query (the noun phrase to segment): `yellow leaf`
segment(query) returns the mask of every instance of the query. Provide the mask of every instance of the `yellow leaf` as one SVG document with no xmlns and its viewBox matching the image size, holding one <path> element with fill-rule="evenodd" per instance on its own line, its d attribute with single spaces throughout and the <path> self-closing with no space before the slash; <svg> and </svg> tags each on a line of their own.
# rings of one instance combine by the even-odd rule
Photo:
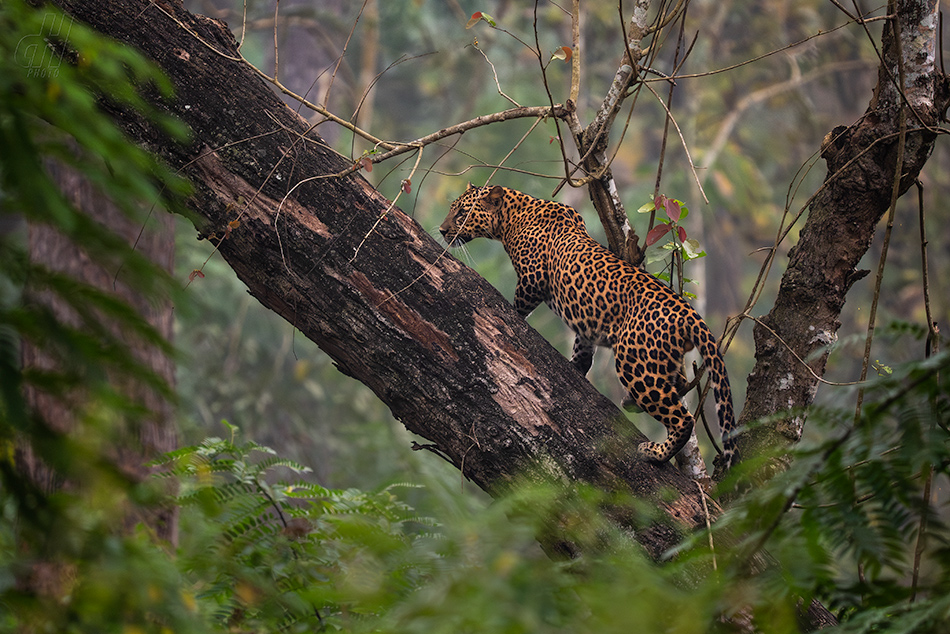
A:
<svg viewBox="0 0 950 634">
<path fill-rule="evenodd" d="M 734 196 L 735 190 L 734 184 L 731 181 L 724 173 L 718 170 L 714 170 L 712 174 L 714 181 L 722 196 L 730 199 Z"/>
</svg>

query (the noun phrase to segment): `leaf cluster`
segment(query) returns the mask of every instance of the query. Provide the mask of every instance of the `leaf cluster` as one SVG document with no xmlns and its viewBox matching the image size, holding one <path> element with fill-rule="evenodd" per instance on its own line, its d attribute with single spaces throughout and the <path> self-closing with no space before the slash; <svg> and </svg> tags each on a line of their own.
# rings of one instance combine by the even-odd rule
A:
<svg viewBox="0 0 950 634">
<path fill-rule="evenodd" d="M 743 535 L 731 557 L 732 574 L 764 565 L 768 571 L 755 577 L 755 593 L 765 597 L 776 591 L 786 600 L 818 598 L 842 621 L 841 632 L 943 632 L 950 621 L 950 601 L 946 599 L 950 582 L 950 528 L 947 523 L 946 502 L 935 494 L 950 475 L 950 421 L 948 404 L 950 355 L 944 353 L 922 362 L 899 366 L 870 385 L 869 398 L 858 417 L 850 410 L 827 409 L 809 412 L 809 423 L 826 431 L 824 440 L 804 442 L 794 450 L 791 467 L 761 488 L 750 492 L 727 513 L 716 529 L 724 536 Z M 754 472 L 758 465 L 750 463 L 744 469 Z M 772 563 L 763 564 L 766 551 Z"/>
<path fill-rule="evenodd" d="M 177 450 L 163 460 L 164 477 L 175 477 L 180 491 L 175 498 L 185 512 L 186 536 L 180 563 L 200 612 L 221 629 L 309 631 L 350 627 L 389 609 L 395 602 L 417 588 L 435 560 L 415 543 L 427 537 L 418 527 L 431 526 L 433 521 L 418 517 L 387 488 L 376 493 L 328 489 L 299 478 L 310 470 L 296 462 L 277 456 L 273 450 L 252 441 L 236 442 L 237 429 L 226 423 L 231 438 L 209 438 L 199 444 Z M 289 482 L 279 476 L 295 478 Z"/>
</svg>

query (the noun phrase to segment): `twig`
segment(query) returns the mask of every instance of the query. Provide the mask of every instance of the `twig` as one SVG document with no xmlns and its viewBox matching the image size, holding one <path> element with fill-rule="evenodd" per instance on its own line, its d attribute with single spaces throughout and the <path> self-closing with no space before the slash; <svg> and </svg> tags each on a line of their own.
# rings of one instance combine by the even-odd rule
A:
<svg viewBox="0 0 950 634">
<path fill-rule="evenodd" d="M 239 52 L 245 41 L 246 36 L 247 20 L 247 0 L 243 1 L 242 19 L 241 36 L 240 41 L 238 44 L 238 48 Z"/>
<path fill-rule="evenodd" d="M 276 0 L 275 3 L 274 14 L 273 37 L 274 59 L 274 77 L 279 78 L 279 58 L 278 35 L 278 23 L 277 16 L 278 18 L 280 0 Z"/>
<path fill-rule="evenodd" d="M 395 207 L 396 203 L 403 193 L 404 189 L 400 187 L 396 195 L 392 200 L 389 205 L 379 216 L 373 225 L 363 237 L 355 250 L 353 255 L 349 262 L 350 265 L 357 257 L 361 248 L 374 232 L 377 227 L 386 217 L 391 209 Z M 407 178 L 411 180 L 417 169 L 422 157 L 423 148 L 419 147 L 415 163 Z"/>
<path fill-rule="evenodd" d="M 765 329 L 780 342 L 797 361 L 805 367 L 816 381 L 825 385 L 842 387 L 855 386 L 860 385 L 866 381 L 866 377 L 856 382 L 834 382 L 824 379 L 816 373 L 806 361 L 800 357 L 790 345 L 773 329 L 760 319 L 746 313 L 737 316 L 738 319 L 747 319 L 751 320 L 761 327 Z"/>
<path fill-rule="evenodd" d="M 443 129 L 407 143 L 391 144 L 387 152 L 371 157 L 374 163 L 381 162 L 399 154 L 410 151 L 416 147 L 427 145 L 453 135 L 460 134 L 473 129 L 498 122 L 522 118 L 541 118 L 551 116 L 562 119 L 567 113 L 567 108 L 559 104 L 552 106 L 523 106 L 487 115 L 482 115 L 475 118 Z"/>
<path fill-rule="evenodd" d="M 657 168 L 654 190 L 654 199 L 659 194 L 667 145 L 669 128 L 671 117 L 665 117 Z M 685 11 L 684 11 L 677 39 L 677 46 L 674 55 L 674 67 L 678 66 L 680 54 L 684 36 L 685 22 Z M 673 93 L 676 85 L 675 82 L 670 82 L 666 105 L 667 112 L 672 104 Z M 652 229 L 654 225 L 656 213 L 655 207 L 650 213 L 648 229 Z"/>
<path fill-rule="evenodd" d="M 925 312 L 928 325 L 928 334 L 925 354 L 928 358 L 939 351 L 939 338 L 935 323 L 932 317 L 929 295 L 929 270 L 927 256 L 927 243 L 924 212 L 923 189 L 922 183 L 917 180 L 919 224 L 921 251 L 921 261 L 922 281 Z M 929 521 L 928 515 L 934 470 L 933 465 L 928 464 L 922 467 L 922 474 L 924 478 L 924 488 L 921 501 L 920 520 L 914 555 L 912 574 L 911 593 L 908 601 L 912 603 L 916 600 L 921 560 L 926 546 L 926 539 Z M 931 398 L 931 407 L 934 414 L 931 421 L 931 429 L 937 417 L 935 398 Z"/>
<path fill-rule="evenodd" d="M 696 485 L 699 490 L 699 494 L 701 499 L 704 513 L 704 517 L 707 531 L 710 551 L 712 558 L 712 566 L 714 571 L 718 570 L 717 563 L 709 511 L 706 501 L 706 494 L 699 482 L 694 480 Z"/>
<path fill-rule="evenodd" d="M 899 112 L 899 132 L 896 162 L 887 221 L 868 320 L 868 325 L 860 381 L 865 382 L 870 362 L 871 349 L 885 265 L 896 212 L 897 201 L 900 195 L 900 185 L 904 162 L 904 155 L 907 131 L 907 105 L 902 101 Z M 903 95 L 905 84 L 905 73 L 901 35 L 900 19 L 895 19 L 892 23 L 895 54 L 898 68 L 899 92 Z M 864 388 L 858 388 L 855 411 L 855 424 L 859 420 L 864 396 Z M 894 0 L 890 0 L 888 4 L 889 13 Z M 883 58 L 880 67 L 886 68 Z"/>
<path fill-rule="evenodd" d="M 324 94 L 323 108 L 326 109 L 329 103 L 330 94 L 338 71 L 346 54 L 350 42 L 364 10 L 368 0 L 364 0 L 355 19 L 338 58 L 326 90 Z"/>
<path fill-rule="evenodd" d="M 576 144 L 580 149 L 580 139 L 583 135 L 583 131 L 576 113 L 576 105 L 577 95 L 574 90 L 579 90 L 579 61 L 577 57 L 579 53 L 579 0 L 574 0 L 572 19 L 572 34 L 574 55 L 572 59 L 572 79 L 571 98 L 567 101 L 566 123 Z M 561 156 L 561 161 L 564 168 L 564 179 L 554 190 L 551 197 L 555 197 L 564 183 L 570 182 L 575 186 L 571 180 L 571 175 L 577 168 L 572 168 L 560 128 L 559 117 L 554 119 L 557 134 L 556 138 Z M 555 103 L 547 77 L 546 66 L 539 54 L 538 61 L 543 85 L 547 95 L 549 103 L 553 109 Z M 533 28 L 536 48 L 540 53 L 540 41 L 537 16 L 538 0 L 534 2 Z"/>
<path fill-rule="evenodd" d="M 494 65 L 486 54 L 478 45 L 477 38 L 472 45 L 484 58 L 491 68 L 496 86 L 497 92 L 516 107 L 520 107 L 522 106 L 505 93 L 501 88 L 496 69 Z"/>
<path fill-rule="evenodd" d="M 490 181 L 499 170 L 502 169 L 503 165 L 524 142 L 540 123 L 542 119 L 538 117 L 525 133 L 522 137 L 511 149 L 508 153 L 493 170 L 489 176 L 486 182 Z"/>
<path fill-rule="evenodd" d="M 573 53 L 572 58 L 570 98 L 571 102 L 576 104 L 579 98 L 580 78 L 580 58 L 581 54 L 580 45 L 580 22 L 579 12 L 580 0 L 573 0 L 571 17 L 572 21 L 572 49 Z"/>
<path fill-rule="evenodd" d="M 663 107 L 668 119 L 673 125 L 676 130 L 679 137 L 687 159 L 691 171 L 705 203 L 709 203 L 694 163 L 690 154 L 688 145 L 678 124 L 664 101 L 650 85 L 644 84 L 651 93 Z"/>
<path fill-rule="evenodd" d="M 335 115 L 323 107 L 313 103 L 289 89 L 275 79 L 270 77 L 249 63 L 247 64 L 264 79 L 275 86 L 283 93 L 298 101 L 315 112 L 382 148 L 387 151 L 370 157 L 373 163 L 378 163 L 403 153 L 409 152 L 421 146 L 427 145 L 452 135 L 463 133 L 469 130 L 498 122 L 521 118 L 553 116 L 562 119 L 568 111 L 565 106 L 557 104 L 553 107 L 547 106 L 524 106 L 477 117 L 443 129 L 410 142 L 389 142 L 379 139 L 350 122 Z M 344 176 L 359 169 L 359 165 L 354 165 L 338 175 Z"/>
<path fill-rule="evenodd" d="M 762 60 L 777 54 L 800 46 L 816 38 L 827 35 L 846 27 L 852 23 L 849 21 L 825 31 L 820 30 L 816 33 L 790 44 L 781 47 L 741 62 L 717 69 L 697 73 L 678 75 L 673 75 L 670 79 L 675 81 L 683 79 L 689 79 L 700 78 L 731 71 L 736 69 Z M 665 81 L 668 79 L 661 78 L 644 80 L 650 82 L 661 81 Z"/>
</svg>

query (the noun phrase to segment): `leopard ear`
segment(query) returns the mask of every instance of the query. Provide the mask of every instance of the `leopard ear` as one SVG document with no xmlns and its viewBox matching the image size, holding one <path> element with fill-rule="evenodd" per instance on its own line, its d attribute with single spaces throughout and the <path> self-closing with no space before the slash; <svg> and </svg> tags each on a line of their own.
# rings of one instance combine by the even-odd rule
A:
<svg viewBox="0 0 950 634">
<path fill-rule="evenodd" d="M 503 199 L 505 195 L 505 187 L 495 185 L 488 193 L 486 197 L 487 204 L 493 208 L 500 208 Z"/>
</svg>

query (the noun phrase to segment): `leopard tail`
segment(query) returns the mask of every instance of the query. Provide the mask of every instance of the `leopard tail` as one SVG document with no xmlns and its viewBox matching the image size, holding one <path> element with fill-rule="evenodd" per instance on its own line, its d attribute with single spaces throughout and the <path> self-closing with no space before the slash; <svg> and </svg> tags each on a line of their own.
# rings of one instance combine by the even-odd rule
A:
<svg viewBox="0 0 950 634">
<path fill-rule="evenodd" d="M 736 423 L 731 388 L 724 360 L 719 350 L 717 341 L 707 326 L 697 315 L 697 321 L 694 325 L 692 341 L 702 357 L 714 389 L 717 414 L 721 428 L 723 449 L 722 460 L 723 470 L 727 470 L 738 461 L 739 456 L 736 444 Z"/>
</svg>

